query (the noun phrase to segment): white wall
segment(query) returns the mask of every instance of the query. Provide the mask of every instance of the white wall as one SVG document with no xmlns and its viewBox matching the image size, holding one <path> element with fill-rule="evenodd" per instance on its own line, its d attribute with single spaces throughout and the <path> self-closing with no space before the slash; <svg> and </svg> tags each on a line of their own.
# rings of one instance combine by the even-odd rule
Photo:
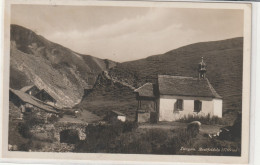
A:
<svg viewBox="0 0 260 165">
<path fill-rule="evenodd" d="M 126 120 L 126 116 L 118 116 L 117 119 L 123 122 L 127 121 Z"/>
<path fill-rule="evenodd" d="M 160 100 L 159 113 L 159 121 L 173 121 L 175 120 L 175 116 L 173 114 L 173 108 L 174 104 L 176 101 L 176 99 L 165 99 L 161 98 Z"/>
<path fill-rule="evenodd" d="M 179 119 L 183 117 L 191 114 L 192 115 L 198 115 L 205 116 L 209 114 L 212 116 L 215 115 L 221 117 L 222 117 L 222 100 L 216 99 L 205 98 L 177 97 L 170 97 L 164 96 L 160 98 L 159 111 L 159 121 L 174 121 Z M 198 114 L 194 112 L 194 100 L 201 100 L 202 102 L 202 110 Z M 174 104 L 176 103 L 177 99 L 183 99 L 183 110 L 181 111 L 174 111 Z"/>
<path fill-rule="evenodd" d="M 220 99 L 213 99 L 214 105 L 214 116 L 217 116 L 222 118 L 222 105 L 223 107 L 222 100 Z"/>
<path fill-rule="evenodd" d="M 202 102 L 202 109 L 200 113 L 201 115 L 205 115 L 205 116 L 209 114 L 210 114 L 211 118 L 214 114 L 214 102 L 212 99 L 211 101 L 201 100 Z"/>
</svg>

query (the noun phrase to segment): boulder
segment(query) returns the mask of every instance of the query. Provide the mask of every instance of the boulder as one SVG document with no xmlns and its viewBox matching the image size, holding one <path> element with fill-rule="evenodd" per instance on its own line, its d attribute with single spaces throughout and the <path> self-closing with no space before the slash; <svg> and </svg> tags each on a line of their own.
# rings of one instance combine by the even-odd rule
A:
<svg viewBox="0 0 260 165">
<path fill-rule="evenodd" d="M 198 135 L 201 125 L 202 124 L 198 121 L 194 121 L 190 123 L 187 125 L 187 131 L 192 137 L 196 137 Z"/>
</svg>

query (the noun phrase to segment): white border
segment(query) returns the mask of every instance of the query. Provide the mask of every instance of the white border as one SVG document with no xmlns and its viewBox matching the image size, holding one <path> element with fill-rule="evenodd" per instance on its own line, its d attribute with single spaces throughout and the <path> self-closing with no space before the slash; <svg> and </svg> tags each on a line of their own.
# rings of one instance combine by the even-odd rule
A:
<svg viewBox="0 0 260 165">
<path fill-rule="evenodd" d="M 94 156 L 89 159 L 93 160 L 96 158 L 92 159 L 97 155 L 98 155 L 97 159 L 101 159 L 110 160 L 118 160 L 119 155 L 124 160 L 129 160 L 129 157 L 135 156 L 133 157 L 135 161 L 132 162 L 133 164 L 136 160 L 137 161 L 158 161 L 157 155 L 146 155 L 148 156 L 141 155 L 141 158 L 137 155 L 132 155 L 126 154 L 128 155 L 121 154 L 117 155 L 113 154 L 76 154 L 77 155 L 81 155 L 81 159 L 82 161 L 82 156 L 85 157 L 86 155 L 90 156 Z M 203 162 L 212 162 L 213 159 L 216 160 L 216 156 L 181 156 L 177 156 L 173 155 L 174 158 L 166 159 L 169 161 L 175 161 L 177 158 L 177 161 L 183 162 L 192 162 L 196 161 Z M 68 156 L 73 156 L 72 157 L 77 159 L 79 157 L 75 156 L 75 154 L 76 153 L 70 154 L 72 153 L 50 153 L 38 153 L 29 153 L 32 157 L 39 156 L 39 154 L 42 158 L 46 158 L 49 163 L 48 158 L 53 158 L 57 160 L 58 159 L 63 157 L 61 156 L 66 156 L 67 159 L 70 159 Z M 38 1 L 33 1 L 34 4 L 49 4 L 49 2 L 54 5 L 71 5 L 71 1 L 62 0 L 54 1 L 36 0 Z M 75 0 L 78 2 L 82 5 L 82 4 L 93 5 L 103 5 L 107 6 L 111 5 L 111 2 L 105 1 L 107 2 L 103 2 Z M 203 3 L 203 7 L 210 8 L 218 8 L 220 3 L 215 3 L 215 5 L 214 6 L 211 2 L 209 3 Z M 15 154 L 7 155 L 12 157 L 16 157 L 16 153 L 20 155 L 18 157 L 23 158 L 28 156 L 28 153 L 15 152 L 11 152 Z M 233 8 L 235 5 L 235 8 L 241 8 L 242 4 L 226 3 L 225 1 L 225 6 L 229 8 Z M 243 102 L 245 97 L 249 99 L 250 90 L 248 89 L 244 90 L 245 88 L 243 87 L 244 92 L 243 93 Z M 137 2 L 115 2 L 118 4 L 115 6 L 125 5 L 126 3 L 135 6 Z M 148 3 L 148 6 L 152 7 L 154 6 L 158 6 L 157 2 L 139 2 L 141 3 L 136 5 L 138 6 L 142 3 Z M 22 2 L 26 4 L 32 4 L 32 1 L 26 0 L 21 1 L 17 0 L 16 0 L 12 2 L 18 4 Z M 250 59 L 245 59 L 244 62 L 244 67 L 250 67 Z M 186 3 L 181 4 L 180 2 L 174 2 L 179 4 L 178 8 L 179 7 L 192 7 Z M 238 163 L 245 163 L 247 162 L 243 160 L 243 162 L 238 159 L 230 157 L 227 158 L 232 158 L 232 163 L 235 163 L 235 159 Z M 224 157 L 219 157 L 217 161 L 217 162 L 222 163 L 226 162 L 226 158 Z M 245 45 L 244 50 L 245 51 L 250 51 L 250 43 L 249 45 Z M 4 73 L 9 75 L 9 71 L 8 66 L 7 68 L 5 64 L 4 68 L 6 72 L 4 72 Z M 163 161 L 163 159 L 167 157 L 159 155 L 160 159 L 159 161 Z M 243 73 L 243 77 L 246 76 L 249 78 L 250 83 L 250 79 L 249 74 L 247 74 Z M 202 8 L 201 3 L 195 2 L 197 3 L 197 7 Z M 244 103 L 243 105 L 243 109 L 248 108 Z M 5 90 L 3 91 L 8 93 L 8 87 L 7 89 L 2 89 Z M 8 54 L 9 50 L 9 48 L 4 54 Z M 254 81 L 252 81 L 252 86 L 254 89 Z M 8 34 L 5 33 L 5 37 L 9 37 Z M 6 84 L 6 81 L 9 82 L 9 80 L 3 79 Z M 188 158 L 190 159 L 187 161 L 187 157 L 192 157 L 192 159 Z M 104 163 L 108 161 L 100 161 L 100 163 Z M 251 109 L 253 104 L 253 100 L 251 103 Z M 4 98 L 6 102 L 6 100 L 7 96 L 5 96 Z M 246 119 L 249 121 L 249 115 Z M 121 163 L 127 163 L 123 161 L 121 161 Z M 249 29 L 245 28 L 246 32 Z M 248 39 L 249 42 L 251 42 L 251 39 Z M 9 62 L 6 63 L 9 67 Z M 3 126 L 8 123 L 5 122 Z M 148 157 L 148 159 L 146 158 L 142 158 L 143 157 Z M 10 4 L 10 1 L 6 2 Z M 163 5 L 159 5 L 159 6 L 163 7 Z M 243 127 L 245 127 L 245 124 L 243 124 Z M 134 160 L 132 158 L 131 159 L 130 161 Z M 254 62 L 252 64 L 254 67 Z M 260 62 L 259 64 L 258 62 L 258 68 L 259 66 Z M 192 3 L 193 5 L 196 3 Z M 253 74 L 252 72 L 252 76 L 254 76 Z M 251 94 L 252 98 L 253 94 Z M 4 20 L 7 21 L 8 23 L 8 20 Z M 6 60 L 9 60 L 9 56 L 8 59 Z M 243 84 L 245 84 L 244 81 Z M 242 129 L 245 130 L 245 128 Z M 245 147 L 248 148 L 248 146 Z M 169 6 L 168 4 L 167 7 Z M 6 44 L 8 43 L 3 43 Z M 3 100 L 2 98 L 1 101 Z M 156 160 L 153 159 L 155 158 Z M 68 162 L 67 160 L 65 161 Z"/>
</svg>

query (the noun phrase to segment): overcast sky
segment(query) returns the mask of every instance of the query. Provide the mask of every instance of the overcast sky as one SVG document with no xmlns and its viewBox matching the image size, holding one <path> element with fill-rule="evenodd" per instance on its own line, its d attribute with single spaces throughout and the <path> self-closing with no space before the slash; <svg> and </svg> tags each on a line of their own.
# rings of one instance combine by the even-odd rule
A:
<svg viewBox="0 0 260 165">
<path fill-rule="evenodd" d="M 96 7 L 64 6 L 30 5 L 13 5 L 11 9 L 11 23 L 20 25 L 35 31 L 39 34 L 52 41 L 60 44 L 82 54 L 87 54 L 101 58 L 107 58 L 115 61 L 120 62 L 144 58 L 151 55 L 160 54 L 179 47 L 193 43 L 204 41 L 210 41 L 219 40 L 243 36 L 243 10 L 209 9 L 187 9 L 165 8 L 123 7 Z"/>
</svg>

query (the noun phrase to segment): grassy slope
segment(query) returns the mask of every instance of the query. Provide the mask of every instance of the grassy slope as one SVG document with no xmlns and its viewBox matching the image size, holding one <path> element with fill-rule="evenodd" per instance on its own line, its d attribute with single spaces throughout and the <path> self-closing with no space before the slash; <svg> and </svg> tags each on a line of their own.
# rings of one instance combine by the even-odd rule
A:
<svg viewBox="0 0 260 165">
<path fill-rule="evenodd" d="M 100 74 L 93 89 L 89 94 L 85 95 L 80 104 L 79 104 L 74 108 L 77 108 L 90 111 L 101 117 L 104 117 L 108 111 L 112 110 L 116 110 L 124 113 L 128 116 L 134 119 L 136 107 L 137 107 L 137 104 L 133 90 L 119 83 L 116 83 L 111 80 L 106 78 L 104 74 Z"/>
<path fill-rule="evenodd" d="M 203 56 L 207 66 L 207 77 L 215 89 L 223 98 L 224 117 L 228 120 L 234 120 L 236 114 L 233 113 L 241 110 L 242 82 L 242 64 L 243 42 L 243 38 L 235 38 L 227 40 L 201 43 L 194 44 L 186 46 L 173 50 L 161 55 L 151 56 L 147 58 L 139 60 L 122 63 L 111 69 L 110 69 L 109 73 L 112 77 L 116 78 L 133 86 L 138 87 L 147 82 L 155 82 L 158 74 L 166 74 L 173 75 L 197 77 L 197 65 Z M 78 106 L 78 107 L 82 107 L 98 114 L 104 113 L 104 110 L 117 110 L 132 114 L 137 105 L 133 91 L 129 89 L 125 89 L 119 85 L 108 85 L 102 81 L 101 84 L 95 87 L 92 94 L 86 96 Z"/>
</svg>

